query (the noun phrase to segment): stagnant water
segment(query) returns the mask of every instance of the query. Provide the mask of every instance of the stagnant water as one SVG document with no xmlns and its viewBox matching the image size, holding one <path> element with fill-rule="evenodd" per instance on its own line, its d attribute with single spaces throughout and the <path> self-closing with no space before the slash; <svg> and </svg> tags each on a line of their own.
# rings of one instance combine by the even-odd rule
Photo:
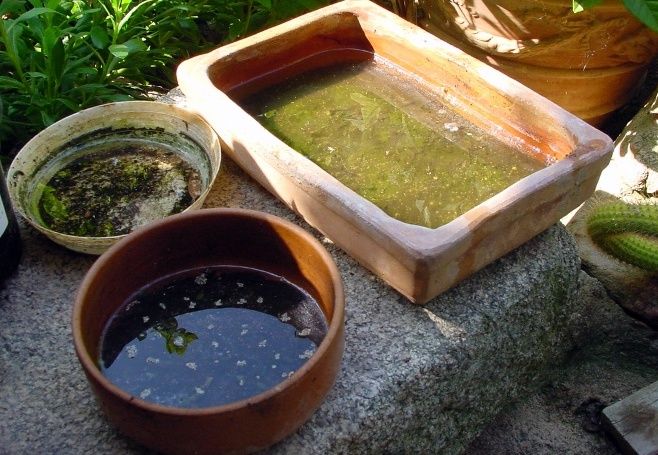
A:
<svg viewBox="0 0 658 455">
<path fill-rule="evenodd" d="M 117 386 L 134 396 L 156 403 L 173 407 L 196 408 L 221 405 L 250 397 L 267 390 L 288 378 L 311 357 L 327 332 L 327 321 L 317 302 L 305 291 L 281 277 L 254 269 L 228 265 L 182 272 L 150 284 L 128 300 L 110 320 L 102 336 L 99 363 L 102 373 Z"/>
<path fill-rule="evenodd" d="M 391 216 L 404 222 L 432 228 L 445 224 L 526 176 L 544 167 L 544 163 L 492 137 L 453 111 L 447 103 L 442 103 L 404 71 L 379 59 L 375 59 L 307 72 L 251 96 L 242 102 L 243 107 L 266 128 L 294 149 L 309 158 L 345 185 L 378 206 Z"/>
<path fill-rule="evenodd" d="M 202 189 L 201 174 L 173 150 L 162 144 L 151 144 L 123 139 L 112 139 L 104 143 L 90 146 L 79 152 L 80 156 L 57 171 L 44 186 L 38 202 L 39 212 L 44 223 L 50 229 L 69 235 L 102 237 L 126 234 L 144 224 L 184 210 L 200 196 Z"/>
</svg>

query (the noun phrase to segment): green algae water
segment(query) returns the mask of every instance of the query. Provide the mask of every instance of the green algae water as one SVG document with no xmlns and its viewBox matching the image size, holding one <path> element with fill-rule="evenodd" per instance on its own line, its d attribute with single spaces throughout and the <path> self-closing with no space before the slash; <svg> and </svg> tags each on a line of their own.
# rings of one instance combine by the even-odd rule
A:
<svg viewBox="0 0 658 455">
<path fill-rule="evenodd" d="M 215 266 L 207 268 L 187 270 L 164 278 L 148 285 L 129 298 L 113 316 L 105 328 L 101 341 L 99 364 L 102 373 L 117 386 L 134 396 L 161 405 L 188 408 L 201 408 L 226 404 L 251 397 L 272 388 L 289 377 L 311 358 L 327 333 L 328 324 L 318 302 L 305 291 L 282 277 L 256 269 L 234 266 Z"/>
<path fill-rule="evenodd" d="M 172 147 L 125 139 L 112 139 L 96 145 L 91 145 L 78 152 L 80 156 L 56 172 L 44 186 L 38 202 L 38 210 L 45 226 L 58 232 L 80 236 L 112 236 L 126 234 L 144 224 L 184 210 L 198 198 L 202 191 L 202 178 L 198 171 L 177 154 Z"/>
<path fill-rule="evenodd" d="M 375 204 L 392 217 L 407 223 L 433 228 L 447 223 L 521 179 L 547 165 L 494 138 L 464 119 L 438 100 L 436 95 L 425 90 L 412 76 L 385 62 L 375 59 L 307 72 L 248 97 L 241 105 L 266 128 L 292 148 L 306 156 L 345 185 Z"/>
</svg>

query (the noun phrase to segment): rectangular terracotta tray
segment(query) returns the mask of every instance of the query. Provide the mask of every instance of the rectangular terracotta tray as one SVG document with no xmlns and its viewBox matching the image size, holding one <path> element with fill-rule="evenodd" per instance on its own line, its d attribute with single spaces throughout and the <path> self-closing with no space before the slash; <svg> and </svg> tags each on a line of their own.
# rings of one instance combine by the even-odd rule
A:
<svg viewBox="0 0 658 455">
<path fill-rule="evenodd" d="M 610 138 L 527 88 L 415 26 L 369 1 L 349 0 L 310 13 L 260 33 L 183 62 L 178 69 L 178 81 L 190 104 L 204 116 L 226 144 L 229 155 L 251 176 L 344 250 L 415 303 L 424 303 L 549 227 L 591 195 L 602 170 L 608 163 L 612 147 Z M 521 180 L 445 225 L 432 229 L 403 223 L 389 216 L 375 205 L 361 197 L 266 130 L 234 101 L 308 69 L 337 62 L 316 57 L 327 51 L 350 49 L 370 52 L 410 72 L 464 117 L 493 136 L 517 145 L 526 152 L 552 159 L 555 163 Z"/>
</svg>

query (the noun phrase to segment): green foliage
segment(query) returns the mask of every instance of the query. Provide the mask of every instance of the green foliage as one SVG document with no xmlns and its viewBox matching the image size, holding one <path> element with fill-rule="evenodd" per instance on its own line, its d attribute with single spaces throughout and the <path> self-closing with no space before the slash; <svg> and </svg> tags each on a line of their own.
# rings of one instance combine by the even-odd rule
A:
<svg viewBox="0 0 658 455">
<path fill-rule="evenodd" d="M 171 354 L 183 355 L 192 342 L 199 338 L 196 334 L 178 326 L 178 322 L 175 318 L 171 318 L 155 325 L 155 329 L 164 339 L 167 352 Z"/>
<path fill-rule="evenodd" d="M 658 0 L 622 0 L 627 9 L 641 22 L 654 31 L 658 33 Z M 600 4 L 603 0 L 572 0 L 573 11 L 577 13 Z"/>
<path fill-rule="evenodd" d="M 66 115 L 101 103 L 148 97 L 149 93 L 174 87 L 174 68 L 180 60 L 294 15 L 325 4 L 328 0 L 31 0 L 1 0 L 0 7 L 0 96 L 3 116 L 0 125 L 0 138 L 5 152 Z"/>
<path fill-rule="evenodd" d="M 634 205 L 617 202 L 609 203 L 602 203 L 594 207 L 587 221 L 588 232 L 594 242 L 610 254 L 625 262 L 632 264 L 651 272 L 658 272 L 658 205 Z"/>
</svg>

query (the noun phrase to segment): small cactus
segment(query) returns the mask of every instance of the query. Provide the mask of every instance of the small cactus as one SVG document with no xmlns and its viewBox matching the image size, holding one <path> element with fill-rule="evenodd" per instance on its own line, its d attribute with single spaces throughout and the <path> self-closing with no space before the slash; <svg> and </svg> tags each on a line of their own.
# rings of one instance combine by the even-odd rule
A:
<svg viewBox="0 0 658 455">
<path fill-rule="evenodd" d="M 621 260 L 653 273 L 658 272 L 658 205 L 642 204 L 633 205 L 620 202 L 604 202 L 593 208 L 587 220 L 588 233 L 594 242 L 611 255 Z"/>
</svg>

